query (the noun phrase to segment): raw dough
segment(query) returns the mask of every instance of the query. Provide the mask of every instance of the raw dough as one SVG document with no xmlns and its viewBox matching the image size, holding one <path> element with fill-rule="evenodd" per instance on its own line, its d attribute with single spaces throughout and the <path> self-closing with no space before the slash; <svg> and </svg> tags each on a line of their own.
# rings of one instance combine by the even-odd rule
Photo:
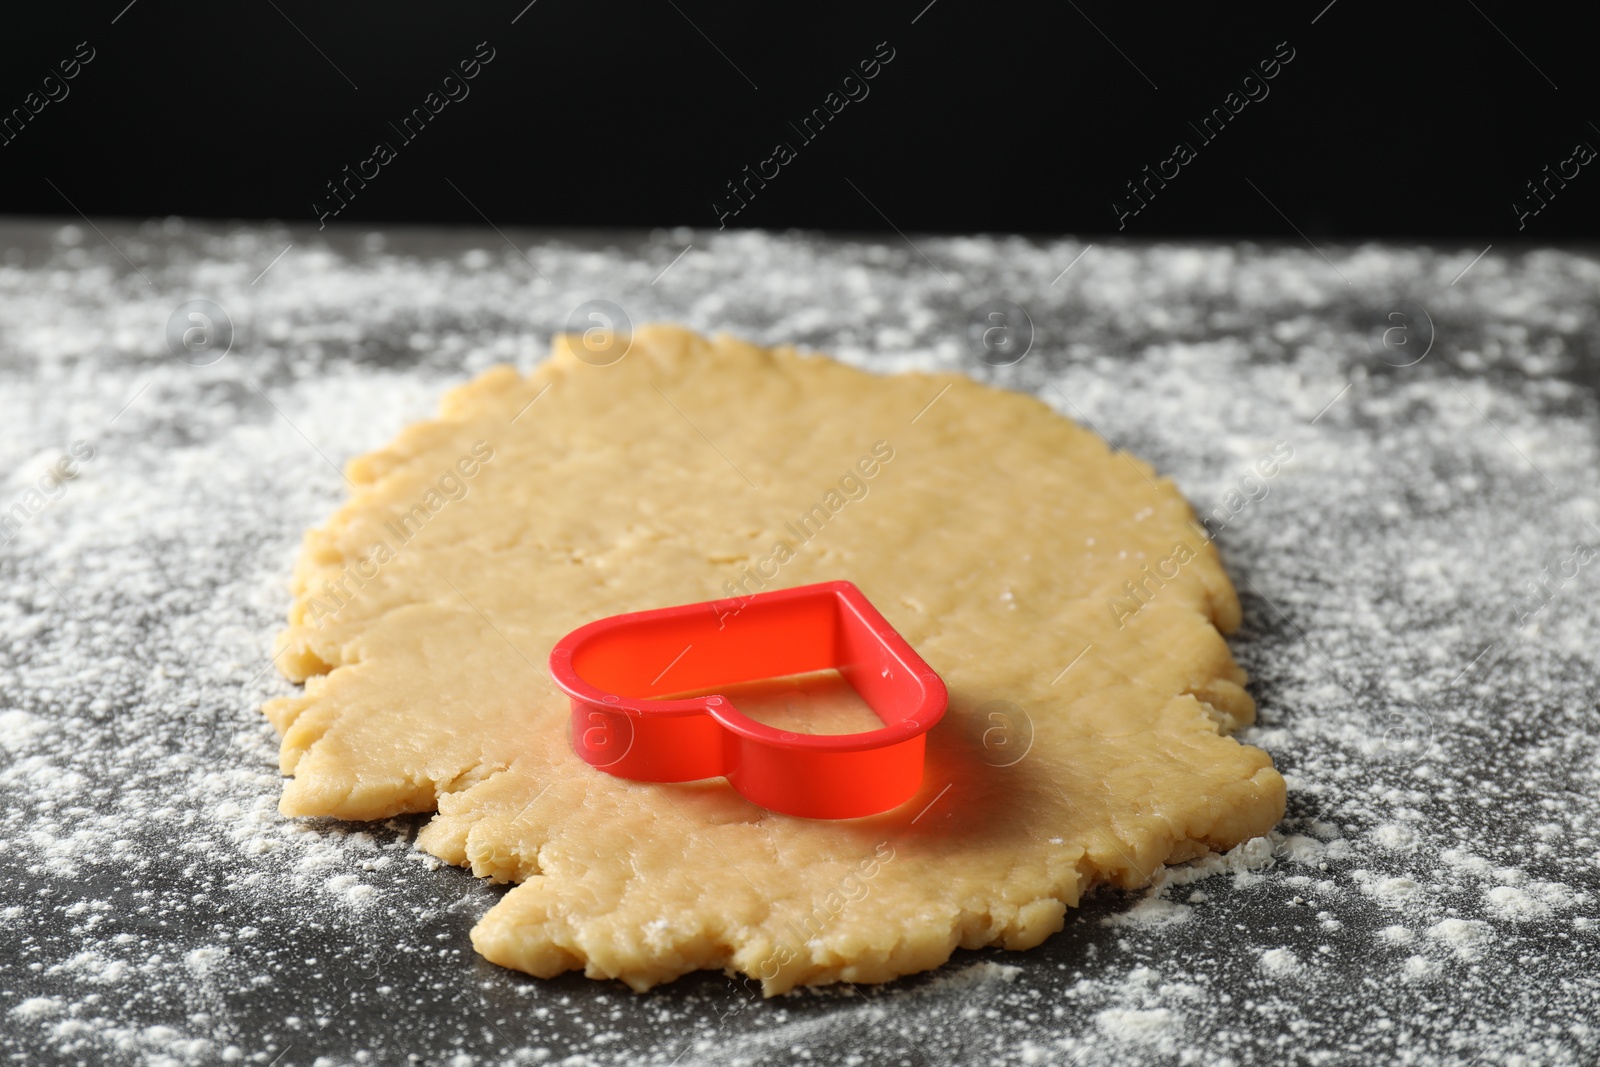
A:
<svg viewBox="0 0 1600 1067">
<path fill-rule="evenodd" d="M 473 929 L 473 945 L 491 961 L 546 977 L 575 967 L 643 989 L 699 968 L 727 968 L 758 978 L 769 995 L 799 984 L 882 981 L 940 965 L 956 947 L 1031 948 L 1062 927 L 1065 910 L 1092 884 L 1138 887 L 1160 867 L 1265 833 L 1282 814 L 1285 786 L 1266 754 L 1223 735 L 1255 712 L 1221 634 L 1238 626 L 1240 605 L 1216 555 L 1173 485 L 1034 399 L 950 375 L 873 376 L 831 360 L 658 326 L 637 330 L 625 358 L 604 367 L 578 358 L 568 337 L 528 378 L 501 366 L 444 396 L 441 419 L 408 427 L 391 445 L 348 464 L 356 496 L 305 541 L 279 664 L 306 691 L 264 707 L 283 738 L 284 814 L 366 820 L 437 809 L 418 844 L 487 878 L 520 882 Z M 950 713 L 930 735 L 924 788 L 910 804 L 882 816 L 845 823 L 801 820 L 756 809 L 721 781 L 663 786 L 627 782 L 586 766 L 568 748 L 567 703 L 543 671 L 551 644 L 580 623 L 619 612 L 726 597 L 750 567 L 773 588 L 851 578 L 949 684 Z"/>
</svg>

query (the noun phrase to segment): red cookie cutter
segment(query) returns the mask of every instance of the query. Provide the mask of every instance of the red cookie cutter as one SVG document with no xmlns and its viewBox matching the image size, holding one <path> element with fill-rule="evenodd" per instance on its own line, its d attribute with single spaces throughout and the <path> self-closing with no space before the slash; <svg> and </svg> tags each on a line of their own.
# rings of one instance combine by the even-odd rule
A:
<svg viewBox="0 0 1600 1067">
<path fill-rule="evenodd" d="M 571 747 L 589 764 L 618 776 L 639 781 L 682 782 L 723 776 L 746 798 L 770 810 L 815 819 L 855 818 L 884 812 L 911 799 L 921 784 L 926 732 L 941 720 L 949 699 L 943 681 L 892 628 L 853 583 L 840 580 L 716 601 L 617 615 L 586 624 L 557 642 L 548 660 L 553 679 L 571 698 Z M 659 701 L 653 697 L 835 667 L 885 724 L 881 729 L 847 735 L 798 734 L 764 725 L 744 715 L 724 696 Z"/>
</svg>

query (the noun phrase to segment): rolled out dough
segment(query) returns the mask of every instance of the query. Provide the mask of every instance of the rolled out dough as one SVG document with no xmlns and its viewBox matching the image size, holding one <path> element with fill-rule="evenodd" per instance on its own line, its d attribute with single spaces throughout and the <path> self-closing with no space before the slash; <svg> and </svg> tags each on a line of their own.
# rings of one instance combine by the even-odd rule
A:
<svg viewBox="0 0 1600 1067">
<path fill-rule="evenodd" d="M 1237 627 L 1240 606 L 1216 555 L 1174 485 L 1034 399 L 950 375 L 873 376 L 828 359 L 660 326 L 638 329 L 620 362 L 577 359 L 577 338 L 558 338 L 553 357 L 525 378 L 502 366 L 445 395 L 440 419 L 408 427 L 388 446 L 348 464 L 356 495 L 304 543 L 279 665 L 305 692 L 264 706 L 282 737 L 283 813 L 365 820 L 436 810 L 418 845 L 485 878 L 519 883 L 476 925 L 471 940 L 488 960 L 544 977 L 575 968 L 643 990 L 699 968 L 724 968 L 759 979 L 768 995 L 802 984 L 877 982 L 940 965 L 958 947 L 1031 948 L 1062 927 L 1065 912 L 1093 884 L 1138 887 L 1160 867 L 1265 833 L 1282 814 L 1285 785 L 1264 753 L 1225 736 L 1255 711 L 1221 633 Z M 543 670 L 552 643 L 584 621 L 628 611 L 839 578 L 852 579 L 949 684 L 950 713 L 930 735 L 923 791 L 907 806 L 850 823 L 803 820 L 759 810 L 721 781 L 663 786 L 626 782 L 586 766 L 569 750 L 566 701 Z"/>
</svg>

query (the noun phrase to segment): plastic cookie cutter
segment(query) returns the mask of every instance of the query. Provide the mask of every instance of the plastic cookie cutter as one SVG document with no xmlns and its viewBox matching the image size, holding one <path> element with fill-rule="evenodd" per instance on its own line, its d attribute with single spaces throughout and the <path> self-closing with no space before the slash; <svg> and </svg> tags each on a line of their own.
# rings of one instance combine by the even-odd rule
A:
<svg viewBox="0 0 1600 1067">
<path fill-rule="evenodd" d="M 571 742 L 576 753 L 588 763 L 611 774 L 638 781 L 683 782 L 723 776 L 744 797 L 770 810 L 815 819 L 855 818 L 884 812 L 909 800 L 921 785 L 926 733 L 941 720 L 949 700 L 944 683 L 850 581 L 840 580 L 716 601 L 622 614 L 587 623 L 558 641 L 548 662 L 555 683 L 571 697 Z M 884 723 L 883 728 L 849 735 L 798 734 L 764 725 L 741 713 L 728 698 L 716 695 L 661 701 L 656 695 L 691 691 L 834 668 Z"/>
</svg>

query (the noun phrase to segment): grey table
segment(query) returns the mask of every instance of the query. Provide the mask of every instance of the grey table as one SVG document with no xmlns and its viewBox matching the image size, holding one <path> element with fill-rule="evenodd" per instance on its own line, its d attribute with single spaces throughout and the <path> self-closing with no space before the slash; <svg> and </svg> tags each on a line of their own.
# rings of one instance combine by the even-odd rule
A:
<svg viewBox="0 0 1600 1067">
<path fill-rule="evenodd" d="M 616 235 L 287 229 L 74 221 L 0 226 L 0 511 L 14 519 L 0 539 L 0 1047 L 13 1062 L 148 1063 L 1235 1063 L 1592 1063 L 1600 1061 L 1600 790 L 1595 701 L 1600 475 L 1596 399 L 1599 263 L 1587 255 L 1532 249 L 1143 245 L 1000 239 L 855 239 L 680 231 Z M 821 989 L 759 1003 L 719 975 L 696 975 L 643 996 L 575 976 L 544 982 L 486 964 L 470 950 L 466 931 L 501 891 L 412 850 L 415 820 L 368 826 L 291 822 L 277 816 L 276 741 L 256 707 L 289 687 L 268 666 L 299 537 L 343 498 L 337 465 L 432 411 L 440 390 L 497 361 L 530 366 L 579 304 L 608 299 L 636 322 L 659 319 L 816 347 L 872 368 L 954 368 L 1040 396 L 1172 476 L 1213 524 L 1246 608 L 1234 651 L 1254 676 L 1261 720 L 1245 737 L 1270 751 L 1291 782 L 1288 817 L 1274 836 L 1170 876 L 1150 893 L 1095 895 L 1039 950 L 961 953 L 942 970 L 853 994 Z M 1031 350 L 1004 368 L 977 359 L 975 312 L 991 299 L 1021 306 L 1032 321 Z M 1273 478 L 1251 477 L 1255 460 L 1278 447 L 1294 456 Z"/>
</svg>

